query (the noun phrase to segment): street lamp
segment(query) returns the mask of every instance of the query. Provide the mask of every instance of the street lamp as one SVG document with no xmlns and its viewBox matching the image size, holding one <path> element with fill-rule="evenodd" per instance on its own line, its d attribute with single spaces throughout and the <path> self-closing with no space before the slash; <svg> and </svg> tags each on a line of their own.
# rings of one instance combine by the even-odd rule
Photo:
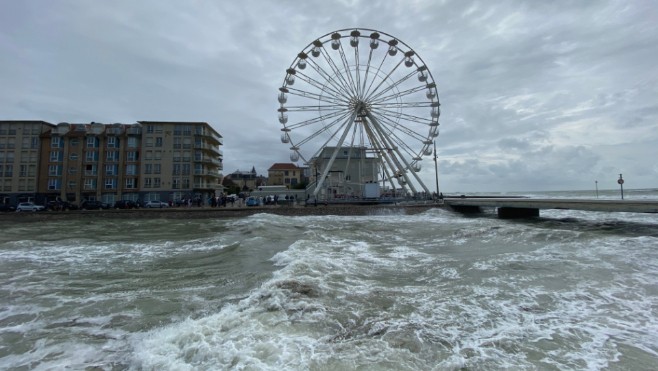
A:
<svg viewBox="0 0 658 371">
<path fill-rule="evenodd" d="M 435 171 L 436 191 L 436 197 L 438 198 L 440 193 L 439 192 L 438 173 L 437 150 L 436 152 L 436 141 L 433 142 L 434 148 L 434 155 Z"/>
<path fill-rule="evenodd" d="M 596 194 L 596 195 L 597 200 L 599 196 L 598 195 L 598 180 L 595 180 Z"/>
<path fill-rule="evenodd" d="M 619 174 L 619 178 L 618 181 L 617 181 L 620 186 L 621 194 L 621 198 L 623 201 L 624 197 L 623 190 L 624 179 L 622 178 L 622 174 Z"/>
</svg>

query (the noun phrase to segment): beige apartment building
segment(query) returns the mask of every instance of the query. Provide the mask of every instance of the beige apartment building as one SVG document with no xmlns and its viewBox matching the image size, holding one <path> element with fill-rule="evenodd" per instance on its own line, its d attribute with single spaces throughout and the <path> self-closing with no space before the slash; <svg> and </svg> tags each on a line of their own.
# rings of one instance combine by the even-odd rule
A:
<svg viewBox="0 0 658 371">
<path fill-rule="evenodd" d="M 268 180 L 267 184 L 271 186 L 274 185 L 283 185 L 291 188 L 303 182 L 304 176 L 303 169 L 292 163 L 274 163 L 268 170 Z"/>
<path fill-rule="evenodd" d="M 7 131 L 7 139 L 0 135 L 0 143 L 27 143 L 31 145 L 35 140 L 39 149 L 18 152 L 0 149 L 5 160 L 10 157 L 15 165 L 35 164 L 35 176 L 29 177 L 31 167 L 26 167 L 26 172 L 4 172 L 1 180 L 3 196 L 9 202 L 14 203 L 30 199 L 40 203 L 58 199 L 76 203 L 86 200 L 99 200 L 111 204 L 118 200 L 150 200 L 173 201 L 199 198 L 205 200 L 219 190 L 223 156 L 220 148 L 223 144 L 223 137 L 206 122 L 180 122 L 140 121 L 134 124 L 104 124 L 96 123 L 84 124 L 62 123 L 54 125 L 43 122 L 30 122 L 30 133 L 40 132 L 36 136 L 32 133 L 29 140 L 17 136 L 11 137 L 8 132 L 16 133 L 11 122 L 2 121 L 0 125 L 0 133 Z"/>
<path fill-rule="evenodd" d="M 40 136 L 55 126 L 43 121 L 0 121 L 0 203 L 15 204 L 20 201 L 34 201 L 36 196 L 40 153 L 41 149 L 40 142 Z"/>
</svg>

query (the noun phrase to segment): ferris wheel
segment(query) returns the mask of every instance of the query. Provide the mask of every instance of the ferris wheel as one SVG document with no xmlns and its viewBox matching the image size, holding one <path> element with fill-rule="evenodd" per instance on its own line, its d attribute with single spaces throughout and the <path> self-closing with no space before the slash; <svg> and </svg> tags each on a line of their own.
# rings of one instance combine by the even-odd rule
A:
<svg viewBox="0 0 658 371">
<path fill-rule="evenodd" d="M 307 45 L 296 57 L 288 69 L 278 95 L 278 118 L 282 126 L 281 141 L 290 146 L 292 162 L 302 161 L 309 166 L 315 166 L 314 197 L 322 189 L 330 174 L 336 172 L 336 164 L 349 164 L 350 160 L 341 162 L 336 158 L 344 158 L 346 153 L 355 153 L 353 162 L 367 160 L 377 168 L 376 175 L 350 181 L 357 182 L 380 183 L 393 189 L 402 189 L 413 194 L 423 191 L 430 193 L 419 176 L 423 158 L 433 154 L 432 146 L 439 133 L 440 104 L 435 81 L 426 64 L 412 48 L 393 36 L 371 29 L 343 29 L 326 34 Z M 322 167 L 318 169 L 321 158 Z"/>
</svg>

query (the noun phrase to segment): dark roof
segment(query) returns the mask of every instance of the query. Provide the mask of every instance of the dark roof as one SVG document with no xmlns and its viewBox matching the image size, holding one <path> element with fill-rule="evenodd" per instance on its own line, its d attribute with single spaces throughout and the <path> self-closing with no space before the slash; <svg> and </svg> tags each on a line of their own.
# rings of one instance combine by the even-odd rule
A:
<svg viewBox="0 0 658 371">
<path fill-rule="evenodd" d="M 268 170 L 268 171 L 275 170 L 298 170 L 299 168 L 298 166 L 292 163 L 274 163 Z"/>
</svg>

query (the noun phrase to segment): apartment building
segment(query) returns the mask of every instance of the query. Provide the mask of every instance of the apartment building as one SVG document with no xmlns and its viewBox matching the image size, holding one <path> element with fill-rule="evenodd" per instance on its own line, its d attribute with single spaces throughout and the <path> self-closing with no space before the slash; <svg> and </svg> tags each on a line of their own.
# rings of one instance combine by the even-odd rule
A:
<svg viewBox="0 0 658 371">
<path fill-rule="evenodd" d="M 223 143 L 223 137 L 206 122 L 179 122 L 141 121 L 134 124 L 104 124 L 98 123 L 82 124 L 62 123 L 54 125 L 41 121 L 0 121 L 0 196 L 3 202 L 14 204 L 21 201 L 33 200 L 39 203 L 57 199 L 78 203 L 84 200 L 99 200 L 110 203 L 120 200 L 154 200 L 173 201 L 186 198 L 200 198 L 205 200 L 219 189 L 223 157 L 220 147 Z"/>
<path fill-rule="evenodd" d="M 40 141 L 40 135 L 52 129 L 55 125 L 42 121 L 23 121 L 0 121 L 0 202 L 10 204 L 25 201 L 33 201 L 37 190 L 39 161 L 41 148 Z"/>
</svg>

